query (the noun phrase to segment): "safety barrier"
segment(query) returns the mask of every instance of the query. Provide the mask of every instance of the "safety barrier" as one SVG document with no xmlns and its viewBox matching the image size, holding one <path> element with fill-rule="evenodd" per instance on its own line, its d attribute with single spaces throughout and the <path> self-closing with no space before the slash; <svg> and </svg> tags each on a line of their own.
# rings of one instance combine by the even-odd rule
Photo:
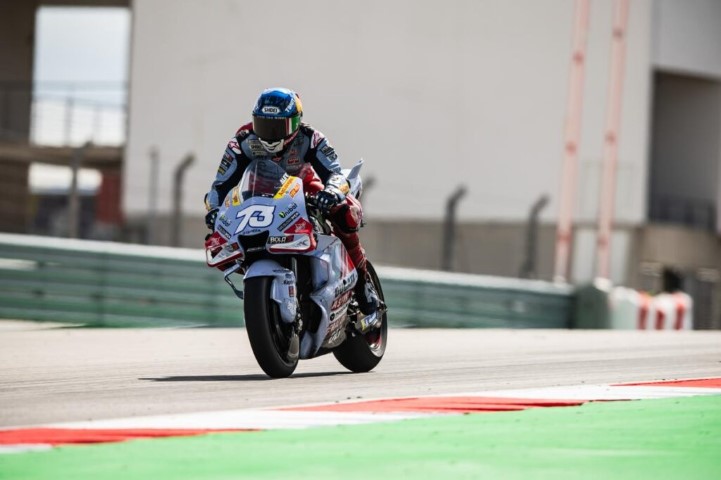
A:
<svg viewBox="0 0 721 480">
<path fill-rule="evenodd" d="M 692 328 L 692 317 L 693 301 L 689 295 L 682 292 L 664 293 L 653 296 L 647 293 L 621 287 L 616 287 L 611 292 L 610 298 L 611 308 L 611 328 L 618 329 L 663 330 L 687 330 Z"/>
<path fill-rule="evenodd" d="M 499 277 L 383 267 L 378 269 L 387 301 L 390 307 L 389 316 L 392 325 L 428 327 L 483 327 L 506 328 L 569 328 L 571 323 L 573 292 L 571 287 L 547 282 Z"/>
<path fill-rule="evenodd" d="M 651 295 L 647 293 L 623 287 L 614 287 L 607 281 L 597 280 L 592 284 L 580 286 L 575 292 L 575 298 L 572 328 L 595 328 L 655 330 L 689 330 L 693 328 L 693 300 L 688 294 L 680 292 Z"/>
<path fill-rule="evenodd" d="M 105 242 L 75 241 L 65 239 L 2 234 L 0 238 L 0 317 L 109 326 L 145 326 L 242 325 L 241 307 L 235 297 L 227 294 L 227 286 L 218 272 L 204 267 L 202 252 L 194 250 L 127 245 Z"/>
<path fill-rule="evenodd" d="M 157 247 L 20 235 L 0 234 L 0 318 L 25 319 L 102 326 L 243 326 L 242 303 L 234 296 L 218 271 L 206 267 L 202 250 Z M 384 267 L 378 268 L 389 308 L 389 318 L 392 326 L 444 327 L 569 328 L 573 293 L 570 287 L 554 285 L 546 282 Z"/>
</svg>

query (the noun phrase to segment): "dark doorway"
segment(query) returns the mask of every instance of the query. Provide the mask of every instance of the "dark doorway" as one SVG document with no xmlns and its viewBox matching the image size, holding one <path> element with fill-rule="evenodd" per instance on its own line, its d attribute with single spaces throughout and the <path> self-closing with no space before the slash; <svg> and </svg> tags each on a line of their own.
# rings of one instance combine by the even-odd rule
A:
<svg viewBox="0 0 721 480">
<path fill-rule="evenodd" d="M 719 189 L 719 163 L 721 155 L 721 83 L 706 79 L 669 73 L 657 72 L 654 77 L 654 88 L 651 139 L 651 156 L 649 176 L 649 220 L 657 222 L 678 224 L 711 231 L 716 231 Z"/>
</svg>

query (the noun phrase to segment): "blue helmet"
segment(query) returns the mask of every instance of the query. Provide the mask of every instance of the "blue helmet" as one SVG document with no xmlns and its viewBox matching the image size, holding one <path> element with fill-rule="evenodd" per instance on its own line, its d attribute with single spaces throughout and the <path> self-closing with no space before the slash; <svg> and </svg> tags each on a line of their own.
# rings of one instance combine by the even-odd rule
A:
<svg viewBox="0 0 721 480">
<path fill-rule="evenodd" d="M 252 112 L 253 122 L 253 129 L 265 149 L 270 153 L 279 153 L 297 134 L 302 116 L 302 104 L 300 98 L 296 92 L 285 88 L 271 88 L 262 92 Z"/>
</svg>

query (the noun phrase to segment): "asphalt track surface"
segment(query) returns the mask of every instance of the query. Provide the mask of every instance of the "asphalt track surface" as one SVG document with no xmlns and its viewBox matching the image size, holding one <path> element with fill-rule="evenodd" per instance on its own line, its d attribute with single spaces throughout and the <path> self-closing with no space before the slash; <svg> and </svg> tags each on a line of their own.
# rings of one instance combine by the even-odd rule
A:
<svg viewBox="0 0 721 480">
<path fill-rule="evenodd" d="M 387 354 L 375 371 L 365 374 L 348 374 L 332 355 L 302 362 L 291 379 L 269 380 L 256 364 L 243 329 L 103 329 L 49 328 L 45 325 L 2 321 L 0 325 L 0 427 L 177 413 L 252 408 L 387 397 L 464 393 L 491 390 L 721 376 L 721 332 L 568 331 L 564 330 L 418 330 L 390 329 Z"/>
</svg>

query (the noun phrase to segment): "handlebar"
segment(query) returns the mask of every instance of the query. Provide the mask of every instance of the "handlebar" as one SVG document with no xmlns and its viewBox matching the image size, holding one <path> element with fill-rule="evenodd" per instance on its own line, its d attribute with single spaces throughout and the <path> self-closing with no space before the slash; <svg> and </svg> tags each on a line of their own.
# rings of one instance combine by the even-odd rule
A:
<svg viewBox="0 0 721 480">
<path fill-rule="evenodd" d="M 306 193 L 305 197 L 306 199 L 306 204 L 314 209 L 315 209 L 322 214 L 328 213 L 318 205 L 317 200 L 317 193 Z"/>
</svg>

